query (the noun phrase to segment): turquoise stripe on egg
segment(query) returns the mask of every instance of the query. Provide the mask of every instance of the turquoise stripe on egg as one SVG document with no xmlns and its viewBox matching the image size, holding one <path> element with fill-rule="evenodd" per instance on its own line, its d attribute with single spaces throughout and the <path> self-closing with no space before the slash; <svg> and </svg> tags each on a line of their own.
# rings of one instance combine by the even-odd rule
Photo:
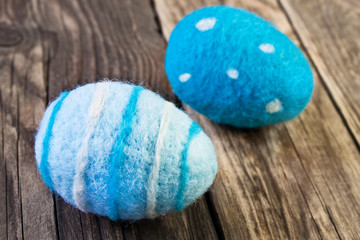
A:
<svg viewBox="0 0 360 240">
<path fill-rule="evenodd" d="M 128 137 L 132 131 L 133 119 L 136 113 L 136 105 L 139 95 L 143 88 L 136 86 L 133 90 L 131 94 L 129 102 L 125 109 L 119 131 L 118 135 L 113 148 L 110 154 L 111 167 L 109 175 L 110 179 L 108 189 L 109 187 L 109 192 L 115 196 L 114 202 L 109 203 L 113 206 L 113 211 L 109 214 L 110 219 L 115 220 L 119 218 L 120 211 L 119 213 L 120 204 L 118 200 L 119 194 L 117 187 L 118 182 L 119 178 L 118 173 L 120 171 L 123 164 L 124 152 L 123 150 L 126 143 Z"/>
<path fill-rule="evenodd" d="M 53 136 L 48 158 L 54 188 L 57 194 L 61 195 L 67 202 L 77 207 L 73 195 L 73 189 L 76 166 L 77 155 L 80 149 L 87 128 L 86 123 L 88 120 L 90 106 L 94 96 L 97 85 L 94 83 L 73 89 L 63 102 L 61 110 L 58 113 L 53 128 Z"/>
<path fill-rule="evenodd" d="M 46 172 L 41 171 L 41 157 L 47 154 L 48 174 L 52 180 L 51 185 L 45 181 L 48 186 L 68 203 L 84 211 L 108 217 L 113 220 L 136 220 L 146 218 L 151 218 L 184 208 L 196 200 L 208 189 L 215 177 L 217 169 L 216 155 L 212 143 L 197 124 L 184 113 L 155 93 L 133 85 L 116 82 L 105 81 L 75 88 L 62 102 L 60 112 L 59 107 L 60 97 L 48 106 L 36 135 L 35 146 L 36 159 L 40 172 L 46 181 Z M 50 128 L 51 137 L 47 136 Z"/>
<path fill-rule="evenodd" d="M 191 142 L 194 137 L 202 130 L 198 124 L 194 122 L 193 122 L 191 126 L 190 125 L 188 140 L 183 151 L 182 156 L 182 164 L 181 169 L 180 182 L 176 197 L 176 210 L 180 210 L 184 209 L 184 192 L 186 185 L 186 184 L 188 177 L 188 150 Z"/>
<path fill-rule="evenodd" d="M 189 145 L 187 152 L 187 174 L 186 185 L 184 189 L 183 200 L 184 207 L 191 204 L 195 201 L 194 196 L 199 196 L 203 193 L 201 189 L 208 189 L 214 181 L 213 177 L 216 173 L 218 169 L 216 158 L 216 154 L 210 140 L 203 131 L 201 131 L 193 137 Z"/>
<path fill-rule="evenodd" d="M 120 209 L 122 218 L 127 218 L 131 217 L 137 219 L 141 219 L 147 216 L 148 200 L 147 194 L 150 187 L 149 184 L 150 175 L 154 164 L 156 152 L 156 143 L 158 138 L 162 116 L 162 109 L 164 108 L 165 102 L 163 99 L 149 91 L 142 91 L 137 103 L 136 112 L 133 121 L 133 130 L 127 140 L 127 144 L 124 147 L 124 166 L 119 173 L 122 175 L 126 175 L 126 178 L 121 178 L 118 183 L 119 189 L 117 190 L 121 193 L 119 201 L 122 204 Z"/>
<path fill-rule="evenodd" d="M 108 203 L 114 200 L 115 196 L 108 191 L 109 172 L 111 167 L 110 154 L 116 141 L 117 135 L 119 131 L 119 127 L 123 119 L 125 109 L 129 102 L 131 94 L 134 86 L 130 85 L 115 84 L 111 82 L 107 82 L 110 86 L 110 90 L 107 94 L 107 101 L 99 120 L 93 132 L 93 136 L 89 140 L 88 166 L 86 169 L 86 175 L 85 179 L 86 185 L 85 192 L 87 204 L 87 211 L 95 213 L 99 215 L 108 216 L 113 211 L 113 207 Z"/>
<path fill-rule="evenodd" d="M 69 92 L 63 92 L 59 97 L 59 98 L 53 109 L 52 113 L 50 117 L 49 121 L 45 135 L 42 146 L 42 153 L 40 165 L 39 170 L 42 175 L 44 182 L 47 184 L 51 191 L 53 191 L 53 183 L 50 175 L 49 168 L 48 158 L 49 154 L 49 147 L 52 136 L 52 131 L 57 113 L 61 108 L 63 102 L 67 96 L 68 96 Z"/>
<path fill-rule="evenodd" d="M 160 154 L 161 157 L 157 188 L 156 197 L 156 213 L 162 215 L 170 211 L 176 211 L 176 196 L 179 185 L 179 181 L 181 173 L 182 158 L 182 154 L 188 139 L 189 129 L 192 124 L 192 120 L 183 112 L 179 111 L 175 108 L 172 112 L 166 135 L 164 137 L 163 145 Z"/>
</svg>

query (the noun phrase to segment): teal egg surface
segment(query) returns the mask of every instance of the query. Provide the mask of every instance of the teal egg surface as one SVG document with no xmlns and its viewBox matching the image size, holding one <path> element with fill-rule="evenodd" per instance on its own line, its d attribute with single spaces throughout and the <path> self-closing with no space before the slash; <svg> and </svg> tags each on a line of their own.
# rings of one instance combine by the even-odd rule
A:
<svg viewBox="0 0 360 240">
<path fill-rule="evenodd" d="M 254 14 L 242 9 L 224 6 L 201 8 L 184 17 L 176 26 L 170 36 L 166 53 L 165 64 L 166 73 L 174 91 L 181 100 L 197 111 L 205 115 L 215 122 L 245 128 L 254 128 L 286 121 L 293 119 L 304 110 L 311 98 L 314 86 L 311 68 L 306 58 L 299 48 L 284 34 L 277 30 L 274 25 Z"/>
</svg>

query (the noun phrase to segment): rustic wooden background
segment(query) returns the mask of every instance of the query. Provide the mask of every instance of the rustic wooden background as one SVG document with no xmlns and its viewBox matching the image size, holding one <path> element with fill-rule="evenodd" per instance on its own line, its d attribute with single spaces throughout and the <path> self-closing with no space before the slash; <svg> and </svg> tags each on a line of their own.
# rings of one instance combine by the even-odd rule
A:
<svg viewBox="0 0 360 240">
<path fill-rule="evenodd" d="M 360 0 L 225 0 L 221 1 L 179 0 L 0 0 L 0 239 L 251 239 L 360 239 L 360 26 Z M 112 222 L 107 219 L 83 213 L 68 205 L 59 196 L 53 196 L 43 183 L 36 168 L 33 148 L 35 131 L 48 102 L 62 91 L 84 83 L 95 81 L 103 77 L 124 79 L 140 83 L 174 101 L 200 123 L 212 140 L 218 153 L 219 173 L 211 190 L 192 206 L 183 211 L 155 219 L 135 222 Z M 304 113 L 292 122 L 250 131 L 239 130 L 214 124 L 185 105 L 177 101 L 166 78 L 163 63 L 167 40 L 175 24 L 186 14 L 202 6 L 224 4 L 248 9 L 271 21 L 302 48 L 312 63 L 316 86 L 312 101 Z"/>
</svg>

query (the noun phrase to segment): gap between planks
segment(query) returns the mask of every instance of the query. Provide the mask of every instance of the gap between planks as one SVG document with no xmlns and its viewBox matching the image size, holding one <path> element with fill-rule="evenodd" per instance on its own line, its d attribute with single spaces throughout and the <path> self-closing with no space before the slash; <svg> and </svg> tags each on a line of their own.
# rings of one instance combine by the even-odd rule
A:
<svg viewBox="0 0 360 240">
<path fill-rule="evenodd" d="M 277 0 L 278 4 L 284 13 L 296 36 L 298 40 L 303 51 L 312 65 L 312 69 L 314 69 L 326 91 L 328 96 L 339 115 L 341 117 L 342 121 L 348 132 L 352 138 L 360 153 L 360 143 L 357 138 L 352 128 L 349 123 L 335 98 L 332 93 L 329 86 L 327 81 L 325 81 L 324 76 L 320 70 L 319 69 L 317 61 L 314 61 L 314 60 L 309 52 L 305 46 L 305 44 L 302 35 L 298 30 L 298 29 L 294 24 L 293 20 L 284 6 L 282 0 Z"/>
</svg>

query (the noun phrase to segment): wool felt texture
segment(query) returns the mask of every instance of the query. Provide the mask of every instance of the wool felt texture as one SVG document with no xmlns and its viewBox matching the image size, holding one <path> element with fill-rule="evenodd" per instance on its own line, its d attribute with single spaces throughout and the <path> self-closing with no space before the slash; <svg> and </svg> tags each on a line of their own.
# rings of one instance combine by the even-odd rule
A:
<svg viewBox="0 0 360 240">
<path fill-rule="evenodd" d="M 60 195 L 67 202 L 83 211 L 109 217 L 113 220 L 135 220 L 155 217 L 171 211 L 181 210 L 195 201 L 211 186 L 218 169 L 215 151 L 211 141 L 198 124 L 194 122 L 184 113 L 158 95 L 141 87 L 119 82 L 104 81 L 79 87 L 69 92 L 64 92 L 48 106 L 36 134 L 35 149 L 37 165 L 45 183 L 52 191 Z"/>
<path fill-rule="evenodd" d="M 166 52 L 165 67 L 167 75 L 174 91 L 180 99 L 197 111 L 207 116 L 215 122 L 240 127 L 250 128 L 273 124 L 293 119 L 302 112 L 311 98 L 314 86 L 312 72 L 307 60 L 298 47 L 285 35 L 277 30 L 272 24 L 245 10 L 224 6 L 202 8 L 191 13 L 179 22 L 171 34 Z"/>
</svg>

